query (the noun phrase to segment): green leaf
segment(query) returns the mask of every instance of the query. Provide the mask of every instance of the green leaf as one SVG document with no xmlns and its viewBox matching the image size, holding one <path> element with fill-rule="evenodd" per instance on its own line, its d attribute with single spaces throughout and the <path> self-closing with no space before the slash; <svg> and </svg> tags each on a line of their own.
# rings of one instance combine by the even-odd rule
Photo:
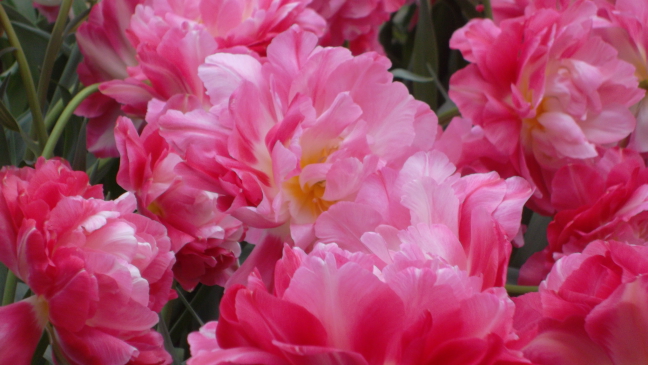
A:
<svg viewBox="0 0 648 365">
<path fill-rule="evenodd" d="M 58 86 L 57 91 L 59 92 L 62 99 L 64 105 L 68 105 L 72 99 L 73 98 L 72 94 L 65 86 L 58 84 L 56 85 Z"/>
<path fill-rule="evenodd" d="M 548 243 L 547 238 L 547 230 L 548 224 L 552 221 L 552 217 L 548 217 L 533 213 L 526 232 L 524 236 L 525 242 L 524 246 L 516 250 L 512 256 L 510 266 L 520 268 L 528 259 L 528 258 L 536 252 L 540 251 L 546 247 Z"/>
<path fill-rule="evenodd" d="M 6 135 L 4 127 L 0 127 L 0 166 L 7 166 L 12 164 L 12 158 L 11 151 L 9 147 L 9 142 Z"/>
<path fill-rule="evenodd" d="M 6 266 L 1 263 L 0 264 L 0 293 L 4 294 L 4 290 L 6 279 L 8 272 L 8 270 Z"/>
<path fill-rule="evenodd" d="M 0 101 L 0 124 L 10 130 L 21 132 L 21 129 L 18 123 L 4 103 L 4 102 Z"/>
<path fill-rule="evenodd" d="M 81 171 L 86 171 L 86 160 L 87 155 L 86 142 L 86 135 L 87 119 L 84 119 L 80 130 L 77 136 L 77 140 L 75 145 L 73 148 L 73 153 L 70 158 L 72 170 Z"/>
<path fill-rule="evenodd" d="M 73 12 L 77 17 L 80 15 L 76 15 L 82 13 L 85 11 L 90 9 L 86 0 L 75 0 L 72 7 Z"/>
<path fill-rule="evenodd" d="M 394 76 L 395 77 L 400 78 L 404 80 L 423 83 L 428 82 L 433 82 L 435 78 L 431 77 L 428 77 L 419 75 L 407 70 L 403 69 L 394 69 L 390 71 Z"/>
<path fill-rule="evenodd" d="M 421 0 L 419 10 L 419 19 L 416 30 L 413 50 L 409 68 L 414 74 L 423 75 L 430 73 L 428 67 L 431 67 L 435 73 L 438 71 L 437 46 L 436 36 L 432 21 L 432 15 L 428 0 Z M 414 83 L 413 88 L 413 94 L 416 99 L 423 101 L 429 104 L 432 109 L 436 111 L 437 101 L 437 90 L 436 85 L 429 83 Z"/>
<path fill-rule="evenodd" d="M 34 26 L 35 24 L 35 17 L 28 17 L 23 14 L 20 10 L 18 10 L 14 4 L 13 5 L 14 1 L 4 1 L 3 5 L 7 14 L 11 20 L 17 22 Z M 31 8 L 31 2 L 22 0 L 18 0 L 20 4 L 24 3 L 28 3 Z M 30 13 L 35 15 L 33 6 Z"/>
<path fill-rule="evenodd" d="M 16 48 L 12 47 L 6 47 L 0 51 L 0 57 L 1 57 L 8 53 L 12 52 L 16 50 Z"/>
<path fill-rule="evenodd" d="M 77 13 L 75 10 L 75 14 L 79 14 L 77 16 L 68 23 L 65 29 L 64 33 L 66 36 L 76 31 L 76 30 L 88 17 L 92 8 L 87 8 Z"/>
<path fill-rule="evenodd" d="M 20 0 L 13 0 L 9 2 L 11 2 L 17 12 L 34 24 L 37 20 L 37 13 L 36 9 L 32 6 L 32 1 Z"/>
<path fill-rule="evenodd" d="M 172 357 L 173 361 L 173 365 L 181 365 L 181 362 L 175 349 L 167 326 L 165 322 L 163 312 L 164 314 L 164 308 L 163 311 L 159 316 L 159 320 L 157 330 L 162 336 L 164 340 L 164 345 L 166 350 Z M 167 307 L 168 305 L 171 303 L 167 303 Z"/>
<path fill-rule="evenodd" d="M 16 21 L 11 21 L 12 24 L 16 30 L 19 29 L 36 37 L 45 41 L 49 41 L 50 37 L 50 34 L 36 27 L 29 24 Z"/>
<path fill-rule="evenodd" d="M 78 46 L 75 44 L 71 46 L 71 51 L 64 69 L 60 77 L 57 85 L 60 86 L 55 91 L 50 103 L 50 107 L 56 104 L 59 100 L 63 99 L 65 105 L 68 104 L 72 97 L 69 91 L 71 89 L 78 83 L 78 75 L 76 71 L 79 64 L 83 58 L 83 57 L 79 50 Z M 67 94 L 63 93 L 67 90 Z"/>
</svg>

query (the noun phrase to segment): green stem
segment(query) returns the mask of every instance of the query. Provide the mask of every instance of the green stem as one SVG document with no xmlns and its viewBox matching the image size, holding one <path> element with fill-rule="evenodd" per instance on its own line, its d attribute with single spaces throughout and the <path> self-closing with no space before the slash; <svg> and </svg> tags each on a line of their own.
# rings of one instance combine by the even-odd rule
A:
<svg viewBox="0 0 648 365">
<path fill-rule="evenodd" d="M 518 295 L 520 295 L 532 292 L 537 292 L 538 290 L 538 286 L 527 286 L 508 284 L 504 286 L 506 290 L 509 294 Z"/>
<path fill-rule="evenodd" d="M 208 296 L 208 292 L 209 286 L 201 284 L 195 292 L 194 296 L 190 302 L 189 305 L 193 308 L 194 305 L 198 303 L 204 302 Z M 182 325 L 180 325 L 189 319 L 187 318 L 191 315 L 188 310 L 182 312 L 182 313 L 172 326 L 170 330 L 171 335 L 176 334 L 181 330 Z"/>
<path fill-rule="evenodd" d="M 45 105 L 49 83 L 56 58 L 63 43 L 65 27 L 73 0 L 63 0 L 59 9 L 59 12 L 46 49 L 45 55 L 40 74 L 38 86 L 38 100 L 41 106 Z"/>
<path fill-rule="evenodd" d="M 42 156 L 48 159 L 52 157 L 54 149 L 64 129 L 74 112 L 81 103 L 84 100 L 93 93 L 98 91 L 99 85 L 98 83 L 89 86 L 80 91 L 77 95 L 74 96 L 70 102 L 64 109 L 56 122 L 56 123 L 50 137 L 45 145 L 43 149 Z"/>
<path fill-rule="evenodd" d="M 460 115 L 459 111 L 457 107 L 455 107 L 437 114 L 440 126 L 441 125 L 445 125 L 449 123 L 455 116 L 459 116 Z"/>
<path fill-rule="evenodd" d="M 61 113 L 64 107 L 62 98 L 61 100 L 60 98 L 50 109 L 47 114 L 45 118 L 45 124 L 47 129 L 50 130 Z"/>
<path fill-rule="evenodd" d="M 490 0 L 483 0 L 484 10 L 484 14 L 485 18 L 492 19 L 493 19 L 493 12 L 491 2 Z"/>
<path fill-rule="evenodd" d="M 17 278 L 14 273 L 10 270 L 8 270 L 4 290 L 2 304 L 3 306 L 11 304 L 14 302 L 17 284 Z"/>
<path fill-rule="evenodd" d="M 33 122 L 35 126 L 37 139 L 41 148 L 46 144 L 48 138 L 43 117 L 38 99 L 34 82 L 27 60 L 19 40 L 16 34 L 12 24 L 2 4 L 0 2 L 0 22 L 4 29 L 11 45 L 15 50 L 15 56 L 18 63 L 21 76 L 26 92 L 29 106 L 32 114 Z"/>
<path fill-rule="evenodd" d="M 182 293 L 180 288 L 176 287 L 176 292 L 177 292 L 180 299 L 184 305 L 185 307 L 199 324 L 202 327 L 204 325 L 204 321 L 202 321 L 202 320 Z"/>
</svg>

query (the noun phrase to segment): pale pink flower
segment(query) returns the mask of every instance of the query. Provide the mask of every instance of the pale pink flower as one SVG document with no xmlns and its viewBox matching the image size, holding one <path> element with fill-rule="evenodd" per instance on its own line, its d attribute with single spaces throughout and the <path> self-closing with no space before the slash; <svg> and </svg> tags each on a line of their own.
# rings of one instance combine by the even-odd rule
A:
<svg viewBox="0 0 648 365">
<path fill-rule="evenodd" d="M 135 194 L 138 204 L 138 212 L 165 225 L 169 233 L 173 250 L 176 254 L 176 263 L 173 268 L 175 277 L 185 290 L 192 290 L 199 282 L 209 285 L 224 285 L 238 265 L 237 259 L 240 254 L 239 242 L 242 238 L 243 230 L 241 223 L 234 218 L 218 211 L 217 194 L 193 188 L 186 185 L 181 177 L 174 173 L 175 166 L 183 160 L 172 150 L 156 129 L 151 126 L 145 127 L 140 137 L 132 123 L 125 117 L 117 120 L 115 134 L 121 157 L 117 181 L 124 189 Z"/>
<path fill-rule="evenodd" d="M 615 241 L 597 241 L 590 244 L 583 253 L 575 253 L 564 257 L 558 261 L 547 278 L 540 286 L 539 293 L 531 293 L 514 299 L 516 306 L 515 326 L 521 337 L 518 345 L 534 364 L 544 365 L 569 364 L 607 365 L 640 364 L 648 362 L 646 350 L 648 341 L 648 247 L 631 245 Z"/>
<path fill-rule="evenodd" d="M 0 336 L 5 347 L 17 349 L 15 353 L 0 353 L 1 362 L 28 363 L 46 325 L 67 360 L 72 364 L 106 363 L 115 364 L 170 363 L 170 357 L 164 350 L 161 336 L 150 329 L 158 320 L 157 313 L 171 297 L 173 255 L 164 226 L 134 213 L 135 198 L 127 194 L 114 201 L 102 201 L 101 186 L 89 186 L 87 176 L 56 160 L 47 161 L 40 159 L 34 168 L 5 168 L 0 173 L 0 224 L 3 234 L 0 244 L 0 261 L 30 287 L 35 296 L 0 309 L 3 318 L 8 318 L 10 326 L 0 326 Z"/>
<path fill-rule="evenodd" d="M 369 51 L 384 53 L 383 47 L 378 40 L 379 27 L 389 19 L 391 14 L 395 12 L 407 2 L 406 0 L 314 0 L 308 5 L 327 20 L 327 30 L 321 41 L 322 46 L 342 46 L 346 41 L 354 54 L 358 54 Z"/>
<path fill-rule="evenodd" d="M 283 258 L 278 262 L 273 290 L 268 291 L 255 273 L 251 275 L 247 286 L 238 285 L 228 288 L 221 303 L 219 321 L 208 323 L 201 331 L 188 336 L 193 356 L 187 363 L 191 365 L 242 363 L 283 364 L 400 364 L 405 365 L 432 364 L 520 364 L 529 363 L 517 352 L 507 348 L 507 343 L 517 338 L 512 329 L 514 307 L 503 288 L 492 288 L 481 292 L 481 280 L 434 258 L 428 258 L 415 246 L 409 246 L 399 253 L 392 264 L 385 266 L 375 256 L 341 250 L 335 245 L 319 245 L 308 255 L 298 248 L 285 248 Z"/>
<path fill-rule="evenodd" d="M 268 59 L 264 64 L 250 56 L 219 53 L 209 57 L 199 72 L 214 106 L 209 113 L 199 110 L 188 113 L 168 113 L 157 121 L 161 134 L 186 161 L 176 168 L 190 184 L 224 195 L 221 200 L 226 211 L 255 229 L 273 229 L 273 233 L 305 248 L 314 241 L 312 225 L 320 214 L 339 201 L 352 201 L 368 176 L 384 166 L 401 164 L 413 151 L 430 149 L 437 129 L 436 117 L 425 104 L 415 100 L 402 84 L 392 82 L 389 60 L 372 52 L 355 57 L 345 48 L 317 48 L 317 36 L 295 27 L 275 38 L 268 48 Z"/>
<path fill-rule="evenodd" d="M 553 180 L 552 205 L 559 210 L 548 227 L 547 236 L 549 244 L 544 250 L 533 255 L 523 266 L 520 273 L 520 283 L 528 285 L 536 285 L 543 280 L 557 259 L 565 255 L 583 251 L 590 242 L 597 240 L 617 240 L 636 245 L 644 245 L 648 238 L 644 227 L 648 221 L 648 171 L 639 153 L 626 149 L 611 149 L 594 164 L 579 163 L 566 165 L 557 172 Z"/>
<path fill-rule="evenodd" d="M 544 171 L 554 172 L 568 162 L 598 157 L 597 147 L 617 144 L 626 138 L 635 128 L 635 119 L 628 108 L 643 98 L 644 91 L 639 89 L 632 65 L 618 59 L 616 50 L 592 32 L 597 6 L 589 1 L 579 1 L 564 9 L 540 8 L 521 17 L 505 20 L 498 27 L 491 20 L 474 20 L 454 34 L 450 45 L 461 51 L 472 64 L 454 74 L 451 80 L 450 95 L 457 104 L 463 116 L 482 128 L 487 139 L 502 153 L 509 156 L 512 164 L 519 174 L 538 186 L 551 185 L 543 180 Z M 537 189 L 534 198 L 543 213 L 551 213 L 550 198 L 545 189 Z"/>
<path fill-rule="evenodd" d="M 363 185 L 354 202 L 340 202 L 321 215 L 315 225 L 315 234 L 320 242 L 334 242 L 348 250 L 374 253 L 387 263 L 392 262 L 392 257 L 403 243 L 410 243 L 418 246 L 427 254 L 435 255 L 469 273 L 482 279 L 484 287 L 503 286 L 506 281 L 506 272 L 512 248 L 511 241 L 517 240 L 521 244 L 520 220 L 523 207 L 533 190 L 523 178 L 515 177 L 503 180 L 495 173 L 473 174 L 462 177 L 455 173 L 455 168 L 442 153 L 435 151 L 426 153 L 420 152 L 411 156 L 400 170 L 385 168 L 370 177 Z"/>
</svg>

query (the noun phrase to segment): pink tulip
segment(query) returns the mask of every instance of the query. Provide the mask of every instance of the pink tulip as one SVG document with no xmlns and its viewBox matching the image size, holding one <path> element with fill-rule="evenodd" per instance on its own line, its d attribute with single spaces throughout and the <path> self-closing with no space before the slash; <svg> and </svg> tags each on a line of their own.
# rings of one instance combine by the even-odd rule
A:
<svg viewBox="0 0 648 365">
<path fill-rule="evenodd" d="M 464 116 L 483 129 L 485 136 L 502 154 L 507 156 L 518 173 L 538 187 L 534 198 L 535 208 L 546 214 L 553 212 L 550 202 L 551 175 L 562 166 L 572 161 L 598 157 L 597 148 L 620 143 L 635 129 L 635 119 L 628 108 L 643 98 L 644 91 L 638 88 L 633 66 L 618 59 L 616 50 L 592 32 L 597 8 L 591 1 L 580 1 L 558 11 L 555 7 L 541 8 L 528 12 L 523 16 L 502 21 L 499 27 L 489 20 L 473 20 L 453 35 L 451 46 L 460 50 L 472 64 L 454 74 L 451 80 L 450 94 Z"/>
<path fill-rule="evenodd" d="M 528 358 L 536 364 L 588 364 L 603 365 L 642 364 L 648 361 L 646 350 L 648 334 L 648 275 L 647 247 L 631 245 L 615 241 L 594 241 L 581 253 L 575 253 L 564 257 L 558 261 L 545 281 L 541 283 L 539 293 L 531 293 L 514 299 L 517 307 L 515 326 L 520 332 L 521 339 L 518 344 Z"/>
<path fill-rule="evenodd" d="M 319 245 L 308 255 L 298 248 L 284 250 L 284 257 L 278 262 L 273 290 L 268 291 L 255 273 L 251 275 L 247 286 L 238 285 L 228 288 L 221 303 L 219 322 L 210 322 L 198 332 L 189 336 L 192 354 L 188 364 L 315 364 L 401 364 L 408 365 L 437 363 L 450 364 L 519 364 L 529 363 L 517 352 L 507 348 L 507 343 L 518 338 L 511 330 L 514 306 L 502 288 L 493 288 L 482 292 L 480 280 L 435 258 L 427 258 L 416 246 L 412 246 L 395 256 L 394 263 L 384 266 L 375 256 L 341 250 L 335 245 Z"/>
<path fill-rule="evenodd" d="M 308 5 L 327 20 L 326 34 L 322 37 L 321 44 L 325 46 L 342 46 L 347 40 L 352 51 L 355 55 L 370 51 L 374 51 L 383 54 L 384 50 L 378 39 L 379 27 L 389 19 L 391 14 L 395 12 L 407 2 L 406 0 L 314 0 Z"/>
<path fill-rule="evenodd" d="M 442 153 L 436 151 L 426 153 L 420 152 L 410 157 L 399 171 L 385 168 L 368 179 L 359 192 L 355 202 L 341 202 L 334 205 L 319 217 L 315 225 L 315 234 L 320 242 L 335 243 L 348 250 L 374 253 L 386 263 L 391 262 L 403 243 L 414 244 L 426 253 L 440 257 L 472 275 L 481 277 L 484 287 L 503 286 L 506 280 L 506 271 L 512 248 L 511 241 L 520 240 L 520 223 L 522 208 L 533 191 L 527 182 L 517 176 L 503 181 L 496 173 L 469 175 L 462 177 L 455 173 L 455 168 Z"/>
<path fill-rule="evenodd" d="M 249 53 L 263 55 L 268 44 L 276 35 L 295 24 L 321 35 L 326 25 L 325 21 L 311 9 L 307 8 L 308 0 L 234 1 L 230 0 L 104 0 L 92 13 L 89 21 L 82 26 L 78 33 L 79 44 L 85 58 L 79 69 L 81 80 L 86 85 L 101 81 L 100 92 L 83 104 L 76 113 L 91 118 L 88 128 L 88 145 L 90 151 L 101 157 L 115 157 L 117 153 L 112 132 L 116 118 L 120 113 L 143 119 L 147 111 L 147 103 L 154 98 L 166 101 L 176 95 L 192 95 L 204 101 L 203 107 L 209 108 L 202 82 L 197 75 L 198 66 L 204 62 L 205 57 L 216 52 Z"/>
<path fill-rule="evenodd" d="M 175 168 L 190 185 L 219 193 L 222 208 L 251 227 L 271 230 L 272 234 L 306 248 L 314 241 L 313 224 L 319 216 L 337 202 L 354 200 L 365 179 L 383 166 L 401 163 L 414 151 L 432 148 L 437 126 L 436 117 L 426 105 L 413 99 L 402 84 L 392 82 L 388 60 L 372 52 L 355 57 L 345 48 L 316 48 L 318 38 L 313 34 L 294 27 L 275 38 L 268 48 L 267 62 L 263 63 L 250 56 L 220 53 L 210 56 L 199 71 L 213 106 L 210 112 L 168 113 L 158 119 L 159 134 L 177 148 L 177 153 L 186 160 Z"/>
<path fill-rule="evenodd" d="M 8 319 L 10 326 L 0 326 L 0 337 L 4 348 L 15 348 L 17 352 L 0 352 L 1 363 L 28 363 L 44 328 L 50 331 L 62 353 L 71 364 L 161 364 L 170 362 L 170 356 L 164 351 L 161 336 L 150 329 L 158 320 L 157 313 L 172 296 L 172 267 L 174 260 L 164 226 L 134 213 L 135 198 L 127 194 L 114 201 L 103 201 L 100 186 L 90 186 L 84 173 L 72 171 L 68 165 L 60 161 L 40 159 L 34 168 L 5 168 L 0 171 L 0 227 L 3 233 L 0 243 L 0 261 L 29 286 L 34 295 L 20 302 L 0 308 L 0 316 Z"/>
<path fill-rule="evenodd" d="M 117 121 L 115 132 L 118 148 L 122 157 L 116 181 L 125 189 L 133 193 L 137 198 L 139 212 L 163 224 L 168 230 L 173 250 L 176 254 L 176 263 L 173 269 L 176 279 L 187 290 L 191 290 L 200 282 L 209 285 L 224 285 L 238 265 L 237 259 L 240 253 L 238 241 L 242 240 L 243 229 L 239 221 L 218 211 L 218 194 L 192 188 L 186 185 L 181 177 L 174 173 L 174 168 L 182 160 L 151 125 L 147 126 L 140 137 L 129 119 L 122 118 Z"/>
<path fill-rule="evenodd" d="M 648 237 L 644 229 L 648 215 L 648 171 L 640 154 L 628 149 L 611 149 L 593 165 L 580 163 L 566 165 L 557 172 L 554 181 L 552 204 L 560 210 L 549 225 L 547 235 L 549 244 L 544 250 L 533 255 L 521 269 L 520 283 L 528 285 L 536 285 L 544 279 L 557 259 L 568 254 L 582 252 L 591 241 L 613 239 L 637 245 L 644 245 Z"/>
</svg>

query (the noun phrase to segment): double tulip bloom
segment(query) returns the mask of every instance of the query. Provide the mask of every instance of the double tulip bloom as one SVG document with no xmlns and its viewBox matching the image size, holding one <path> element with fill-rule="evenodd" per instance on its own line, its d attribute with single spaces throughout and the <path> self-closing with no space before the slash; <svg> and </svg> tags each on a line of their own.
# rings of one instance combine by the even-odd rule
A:
<svg viewBox="0 0 648 365">
<path fill-rule="evenodd" d="M 163 347 L 161 335 L 151 329 L 158 321 L 157 313 L 172 296 L 171 288 L 172 280 L 171 267 L 175 261 L 165 227 L 134 212 L 136 205 L 134 196 L 127 194 L 114 201 L 104 201 L 101 186 L 91 186 L 85 173 L 73 171 L 64 161 L 39 159 L 34 168 L 5 168 L 0 171 L 0 261 L 29 287 L 33 295 L 21 301 L 0 308 L 3 323 L 0 327 L 0 340 L 3 344 L 0 354 L 0 362 L 10 364 L 29 363 L 43 331 L 48 330 L 54 349 L 72 364 L 111 363 L 153 364 L 164 363 L 171 360 Z"/>
</svg>

